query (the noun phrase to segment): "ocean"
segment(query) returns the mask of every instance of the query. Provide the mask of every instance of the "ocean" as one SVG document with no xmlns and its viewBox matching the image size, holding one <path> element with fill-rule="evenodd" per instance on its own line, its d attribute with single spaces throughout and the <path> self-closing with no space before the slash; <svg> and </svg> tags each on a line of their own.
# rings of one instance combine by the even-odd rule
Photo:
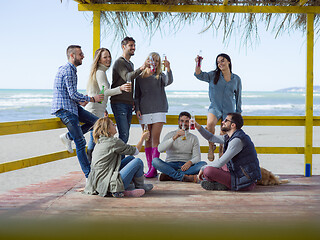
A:
<svg viewBox="0 0 320 240">
<path fill-rule="evenodd" d="M 52 90 L 14 89 L 0 89 L 0 122 L 20 121 L 27 120 L 44 119 L 54 117 L 50 114 L 52 95 Z M 305 116 L 305 93 L 300 91 L 295 92 L 267 91 L 269 92 L 255 91 L 244 91 L 242 94 L 242 108 L 244 116 Z M 207 91 L 167 91 L 167 96 L 169 104 L 169 110 L 168 114 L 176 115 L 180 112 L 185 110 L 190 112 L 194 112 L 195 115 L 207 115 L 207 110 L 210 103 Z M 320 92 L 314 92 L 314 116 L 320 116 Z M 108 102 L 107 110 L 112 113 L 110 105 Z M 85 93 L 85 90 L 79 90 L 79 92 Z"/>
</svg>

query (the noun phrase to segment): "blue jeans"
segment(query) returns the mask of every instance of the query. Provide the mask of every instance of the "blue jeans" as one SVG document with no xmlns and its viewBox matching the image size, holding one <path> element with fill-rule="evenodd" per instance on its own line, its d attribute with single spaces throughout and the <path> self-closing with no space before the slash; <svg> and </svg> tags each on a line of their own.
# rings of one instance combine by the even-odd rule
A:
<svg viewBox="0 0 320 240">
<path fill-rule="evenodd" d="M 139 158 L 134 158 L 133 156 L 129 156 L 123 159 L 122 159 L 120 167 L 120 175 L 122 179 L 124 185 L 124 189 L 127 189 L 132 181 L 134 177 L 139 177 L 143 176 L 143 163 L 141 159 Z"/>
<path fill-rule="evenodd" d="M 111 106 L 116 122 L 118 131 L 119 133 L 119 137 L 123 142 L 127 143 L 129 138 L 129 133 L 132 117 L 132 105 L 123 103 L 112 103 Z"/>
<path fill-rule="evenodd" d="M 86 145 L 86 141 L 84 135 L 94 124 L 98 119 L 98 117 L 78 106 L 78 116 L 66 110 L 62 109 L 57 111 L 55 115 L 61 119 L 61 120 L 66 126 L 69 131 L 67 135 L 70 140 L 74 140 L 76 147 L 77 156 L 82 170 L 86 177 L 87 178 L 90 172 L 90 166 L 85 150 Z M 80 122 L 85 123 L 80 127 Z"/>
<path fill-rule="evenodd" d="M 182 181 L 185 174 L 186 175 L 193 175 L 198 174 L 202 166 L 206 165 L 207 163 L 203 161 L 198 162 L 198 163 L 192 165 L 188 170 L 184 171 L 181 170 L 181 166 L 183 166 L 186 162 L 179 161 L 175 162 L 166 162 L 164 161 L 159 158 L 154 158 L 152 162 L 152 164 L 156 169 L 178 181 Z"/>
<path fill-rule="evenodd" d="M 95 146 L 95 145 L 93 137 L 93 130 L 91 130 L 89 131 L 90 137 L 88 145 L 87 150 L 93 150 Z"/>
</svg>

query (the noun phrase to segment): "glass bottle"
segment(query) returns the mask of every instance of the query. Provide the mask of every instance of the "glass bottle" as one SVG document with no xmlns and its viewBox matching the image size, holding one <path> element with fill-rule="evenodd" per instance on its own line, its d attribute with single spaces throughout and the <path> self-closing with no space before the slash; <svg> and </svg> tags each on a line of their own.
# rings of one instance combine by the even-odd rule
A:
<svg viewBox="0 0 320 240">
<path fill-rule="evenodd" d="M 151 72 L 155 72 L 156 70 L 155 64 L 152 56 L 149 57 L 150 62 L 150 66 Z"/>
<path fill-rule="evenodd" d="M 186 133 L 187 133 L 185 129 L 185 127 L 186 126 L 182 125 L 182 130 L 184 130 L 185 136 L 184 134 L 181 138 L 182 140 L 186 140 Z"/>
<path fill-rule="evenodd" d="M 201 64 L 203 59 L 202 54 L 202 50 L 200 50 L 199 53 L 198 58 L 197 67 L 201 67 Z"/>
<path fill-rule="evenodd" d="M 163 54 L 162 63 L 162 71 L 165 71 L 165 68 L 164 61 L 167 60 L 166 56 L 167 55 Z"/>
<path fill-rule="evenodd" d="M 148 129 L 148 125 L 146 123 L 144 126 L 143 132 L 148 132 L 149 130 Z M 149 140 L 149 136 L 146 140 L 147 142 Z"/>
<path fill-rule="evenodd" d="M 189 128 L 191 130 L 195 130 L 195 120 L 194 113 L 192 112 L 190 121 Z"/>
<path fill-rule="evenodd" d="M 132 85 L 131 87 L 132 84 L 130 80 L 126 80 L 128 81 L 125 83 L 130 85 L 130 91 L 129 92 L 133 91 L 132 90 Z"/>
<path fill-rule="evenodd" d="M 102 85 L 102 88 L 99 94 L 104 94 L 104 85 Z M 101 104 L 103 102 L 101 101 L 99 102 L 97 102 Z"/>
</svg>

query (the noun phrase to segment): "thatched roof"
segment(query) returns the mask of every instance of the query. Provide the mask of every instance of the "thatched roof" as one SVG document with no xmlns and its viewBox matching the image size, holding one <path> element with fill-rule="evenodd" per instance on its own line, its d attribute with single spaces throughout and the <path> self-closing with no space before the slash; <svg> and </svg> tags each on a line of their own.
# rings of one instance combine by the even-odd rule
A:
<svg viewBox="0 0 320 240">
<path fill-rule="evenodd" d="M 152 37 L 157 31 L 164 35 L 170 33 L 177 32 L 186 25 L 201 21 L 202 27 L 199 32 L 211 30 L 215 31 L 219 29 L 223 29 L 223 40 L 227 39 L 234 33 L 241 37 L 246 43 L 258 38 L 259 26 L 264 26 L 266 30 L 271 30 L 276 37 L 283 32 L 288 32 L 292 30 L 306 31 L 306 14 L 253 13 L 200 13 L 144 12 L 114 12 L 104 11 L 101 16 L 103 26 L 107 34 L 113 34 L 116 40 L 130 33 L 129 29 L 133 26 L 138 26 L 147 36 Z M 220 0 L 135 0 L 75 0 L 76 2 L 84 4 L 147 4 L 147 3 L 163 5 L 221 5 L 226 4 L 233 6 L 299 6 L 301 3 L 304 6 L 320 6 L 320 0 L 310 0 L 306 1 L 292 0 L 230 0 L 228 1 Z M 319 33 L 319 15 L 315 14 L 315 33 Z"/>
</svg>

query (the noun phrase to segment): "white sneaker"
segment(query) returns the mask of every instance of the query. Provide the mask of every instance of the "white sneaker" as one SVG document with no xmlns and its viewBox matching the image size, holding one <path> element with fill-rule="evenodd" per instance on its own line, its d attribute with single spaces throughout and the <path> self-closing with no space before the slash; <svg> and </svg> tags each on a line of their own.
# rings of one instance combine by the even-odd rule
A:
<svg viewBox="0 0 320 240">
<path fill-rule="evenodd" d="M 67 133 L 60 135 L 60 138 L 62 142 L 65 146 L 66 147 L 68 152 L 72 153 L 74 152 L 71 144 L 72 142 L 72 140 L 69 140 L 67 137 Z"/>
</svg>

